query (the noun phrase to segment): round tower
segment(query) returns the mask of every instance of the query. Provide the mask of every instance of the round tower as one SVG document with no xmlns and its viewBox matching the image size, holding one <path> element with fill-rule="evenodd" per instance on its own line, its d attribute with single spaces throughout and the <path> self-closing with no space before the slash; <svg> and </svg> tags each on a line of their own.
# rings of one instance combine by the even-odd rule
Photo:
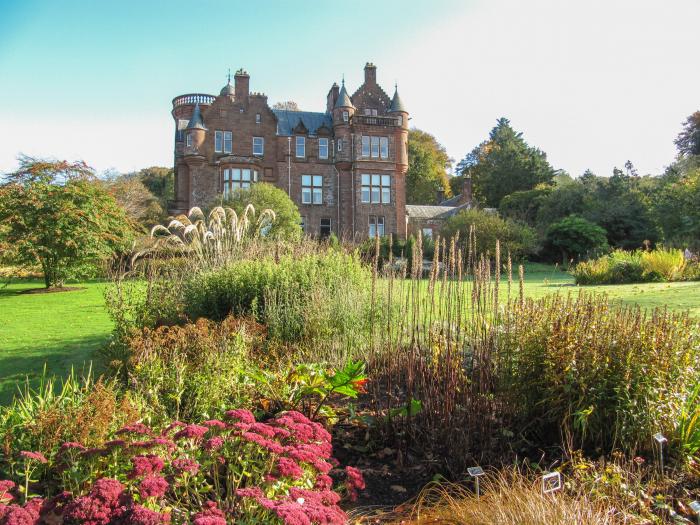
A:
<svg viewBox="0 0 700 525">
<path fill-rule="evenodd" d="M 336 162 L 349 162 L 351 158 L 351 134 L 350 123 L 356 110 L 348 94 L 343 80 L 341 89 L 340 90 L 332 112 L 334 134 L 336 147 L 335 156 Z"/>
<path fill-rule="evenodd" d="M 395 90 L 390 107 L 387 113 L 398 120 L 395 137 L 396 141 L 396 160 L 397 164 L 408 166 L 408 155 L 407 151 L 408 131 L 408 113 L 398 93 L 397 85 Z"/>
<path fill-rule="evenodd" d="M 186 141 L 185 154 L 194 154 L 198 153 L 200 147 L 203 143 L 206 137 L 206 133 L 207 129 L 204 125 L 199 104 L 196 102 L 192 115 L 185 131 L 186 135 Z"/>
</svg>

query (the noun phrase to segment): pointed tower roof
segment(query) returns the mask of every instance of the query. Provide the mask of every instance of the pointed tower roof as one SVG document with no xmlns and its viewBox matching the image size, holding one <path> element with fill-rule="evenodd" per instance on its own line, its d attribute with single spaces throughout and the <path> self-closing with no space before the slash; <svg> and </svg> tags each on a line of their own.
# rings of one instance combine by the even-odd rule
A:
<svg viewBox="0 0 700 525">
<path fill-rule="evenodd" d="M 395 91 L 392 99 L 390 108 L 389 108 L 388 112 L 403 112 L 408 113 L 400 97 L 399 96 L 397 86 L 395 86 Z"/>
<path fill-rule="evenodd" d="M 192 116 L 187 126 L 188 130 L 192 129 L 196 129 L 207 130 L 207 129 L 204 125 L 202 118 L 201 111 L 198 103 L 196 103 Z"/>
<path fill-rule="evenodd" d="M 342 86 L 339 93 L 338 98 L 335 104 L 334 108 L 348 107 L 352 108 L 354 107 L 345 87 L 344 79 L 343 78 Z"/>
</svg>

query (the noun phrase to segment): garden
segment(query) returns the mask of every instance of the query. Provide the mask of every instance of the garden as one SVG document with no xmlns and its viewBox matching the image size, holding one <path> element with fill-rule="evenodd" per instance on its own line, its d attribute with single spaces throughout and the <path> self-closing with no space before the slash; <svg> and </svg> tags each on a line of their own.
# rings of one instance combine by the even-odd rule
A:
<svg viewBox="0 0 700 525">
<path fill-rule="evenodd" d="M 0 524 L 173 524 L 510 523 L 692 523 L 700 493 L 700 330 L 697 314 L 697 261 L 671 249 L 611 253 L 571 267 L 572 276 L 553 266 L 525 263 L 516 238 L 496 233 L 501 224 L 489 217 L 490 230 L 469 223 L 451 238 L 375 239 L 363 245 L 302 238 L 294 213 L 284 221 L 273 205 L 256 207 L 241 199 L 191 211 L 137 236 L 122 211 L 96 189 L 83 165 L 50 166 L 66 179 L 57 187 L 46 167 L 29 162 L 0 200 L 0 215 L 22 217 L 23 223 L 3 233 L 15 261 L 39 261 L 46 287 L 40 294 L 29 279 L 16 280 L 2 290 L 0 305 L 16 333 L 5 335 L 4 380 L 9 387 L 30 369 L 35 373 L 0 410 Z M 60 208 L 74 202 L 96 229 L 61 223 Z M 573 287 L 587 275 L 600 275 L 604 287 Z M 261 185 L 257 190 L 270 198 L 275 193 Z"/>
</svg>

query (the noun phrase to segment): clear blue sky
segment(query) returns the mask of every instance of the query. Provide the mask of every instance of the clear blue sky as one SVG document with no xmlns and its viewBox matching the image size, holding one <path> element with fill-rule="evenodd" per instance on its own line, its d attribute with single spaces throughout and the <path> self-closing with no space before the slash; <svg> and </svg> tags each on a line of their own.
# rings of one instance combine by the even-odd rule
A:
<svg viewBox="0 0 700 525">
<path fill-rule="evenodd" d="M 251 90 L 267 92 L 270 102 L 293 99 L 305 110 L 323 110 L 327 89 L 343 75 L 353 91 L 361 81 L 365 61 L 377 63 L 379 82 L 390 92 L 396 80 L 416 126 L 435 134 L 456 160 L 485 138 L 498 117 L 507 116 L 528 141 L 546 151 L 553 165 L 577 175 L 589 167 L 603 176 L 630 158 L 642 173 L 657 173 L 674 158 L 673 140 L 685 116 L 700 108 L 700 69 L 697 65 L 699 0 L 639 1 L 490 0 L 370 1 L 335 2 L 331 1 L 64 1 L 0 0 L 0 172 L 15 168 L 18 153 L 84 159 L 101 171 L 110 168 L 126 171 L 150 165 L 171 165 L 172 153 L 171 98 L 186 92 L 218 93 L 229 69 L 246 68 L 251 75 Z"/>
</svg>

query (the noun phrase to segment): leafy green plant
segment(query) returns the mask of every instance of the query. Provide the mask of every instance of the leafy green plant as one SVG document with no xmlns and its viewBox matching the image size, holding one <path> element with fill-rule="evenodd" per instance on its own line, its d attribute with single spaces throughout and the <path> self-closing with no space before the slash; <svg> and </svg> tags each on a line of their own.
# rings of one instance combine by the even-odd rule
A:
<svg viewBox="0 0 700 525">
<path fill-rule="evenodd" d="M 21 156 L 19 170 L 7 175 L 7 182 L 0 185 L 0 222 L 4 226 L 0 230 L 1 242 L 10 246 L 12 261 L 20 265 L 41 265 L 46 288 L 61 287 L 68 278 L 94 275 L 101 264 L 116 252 L 126 249 L 135 229 L 123 210 L 105 188 L 96 181 L 93 170 L 83 162 L 47 161 Z"/>
<path fill-rule="evenodd" d="M 694 388 L 690 391 L 681 407 L 676 426 L 675 433 L 680 448 L 686 457 L 695 458 L 700 461 L 700 380 L 698 380 Z"/>
<path fill-rule="evenodd" d="M 336 398 L 344 400 L 356 398 L 359 393 L 365 392 L 365 384 L 367 380 L 364 363 L 349 361 L 344 366 L 337 369 L 333 369 L 321 363 L 300 364 L 285 373 L 270 371 L 261 372 L 260 379 L 267 386 L 261 390 L 267 394 L 274 410 L 300 410 L 313 420 L 321 416 L 330 423 L 337 423 L 338 417 L 335 407 L 329 403 Z"/>
</svg>

